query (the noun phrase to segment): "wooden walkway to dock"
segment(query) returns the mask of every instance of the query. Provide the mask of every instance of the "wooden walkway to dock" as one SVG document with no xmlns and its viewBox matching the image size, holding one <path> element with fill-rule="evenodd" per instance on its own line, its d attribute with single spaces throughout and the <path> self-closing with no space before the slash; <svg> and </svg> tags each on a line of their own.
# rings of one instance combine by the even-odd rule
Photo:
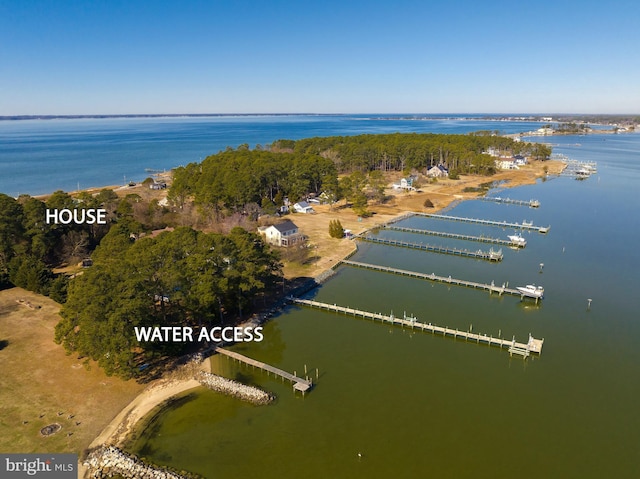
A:
<svg viewBox="0 0 640 479">
<path fill-rule="evenodd" d="M 546 233 L 550 230 L 550 226 L 546 227 L 542 227 L 527 223 L 512 223 L 504 221 L 499 221 L 469 218 L 446 215 L 422 213 L 420 212 L 415 212 L 415 215 L 431 218 L 438 219 L 471 223 L 488 225 L 492 226 L 505 227 L 537 231 L 541 233 Z"/>
<path fill-rule="evenodd" d="M 357 267 L 370 270 L 391 273 L 409 277 L 427 280 L 431 281 L 489 291 L 491 293 L 506 294 L 523 297 L 527 296 L 516 289 L 510 288 L 505 284 L 500 285 L 502 286 L 495 285 L 493 281 L 491 284 L 481 283 L 449 277 L 439 276 L 432 273 L 430 274 L 377 265 L 373 264 L 346 260 L 342 260 L 341 264 Z"/>
<path fill-rule="evenodd" d="M 441 253 L 487 260 L 492 261 L 501 261 L 503 258 L 503 254 L 501 250 L 495 251 L 492 249 L 489 251 L 481 251 L 483 250 L 472 251 L 464 249 L 452 248 L 419 243 L 415 243 L 367 236 L 359 236 L 360 240 L 382 244 L 423 250 L 426 251 Z"/>
<path fill-rule="evenodd" d="M 496 197 L 478 197 L 478 199 L 483 201 L 492 202 L 522 206 L 526 206 L 534 208 L 540 207 L 540 203 L 539 200 L 532 199 L 527 201 L 528 200 L 517 200 L 508 198 Z"/>
<path fill-rule="evenodd" d="M 246 364 L 258 368 L 292 382 L 294 390 L 300 391 L 304 393 L 312 388 L 313 384 L 311 380 L 298 377 L 294 374 L 291 374 L 283 370 L 243 355 L 217 346 L 216 352 L 229 357 Z"/>
<path fill-rule="evenodd" d="M 517 243 L 510 240 L 481 236 L 476 236 L 454 233 L 443 232 L 428 230 L 388 225 L 384 225 L 384 228 L 394 231 L 405 232 L 441 237 L 479 242 L 497 244 L 512 247 L 525 247 L 527 243 L 523 244 Z"/>
<path fill-rule="evenodd" d="M 503 348 L 507 348 L 510 355 L 516 354 L 526 358 L 532 353 L 540 354 L 545 339 L 537 339 L 530 335 L 527 343 L 517 342 L 514 337 L 509 340 L 472 332 L 438 326 L 431 323 L 424 323 L 419 321 L 414 317 L 409 317 L 405 315 L 401 318 L 396 317 L 392 314 L 388 315 L 381 314 L 314 301 L 291 297 L 290 302 L 314 308 L 365 318 L 408 327 L 437 334 L 442 334 L 443 337 L 450 337 L 463 339 L 481 344 Z"/>
</svg>

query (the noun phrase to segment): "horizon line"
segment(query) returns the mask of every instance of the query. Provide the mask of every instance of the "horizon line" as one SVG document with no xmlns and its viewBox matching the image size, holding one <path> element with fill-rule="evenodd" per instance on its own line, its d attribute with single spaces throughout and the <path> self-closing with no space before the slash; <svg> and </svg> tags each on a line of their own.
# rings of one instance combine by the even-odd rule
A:
<svg viewBox="0 0 640 479">
<path fill-rule="evenodd" d="M 294 113 L 280 112 L 258 113 L 158 113 L 92 114 L 30 114 L 0 115 L 0 121 L 44 119 L 88 119 L 111 118 L 150 118 L 173 117 L 212 117 L 257 116 L 337 116 L 360 115 L 403 116 L 456 116 L 471 115 L 476 116 L 480 115 L 510 117 L 514 116 L 535 118 L 539 117 L 572 116 L 617 117 L 627 117 L 640 116 L 640 113 L 563 113 L 559 112 L 553 113 L 499 112 L 471 112 L 455 113 L 451 112 L 415 113 L 398 112 L 390 113 L 343 112 L 325 113 L 303 112 Z"/>
</svg>

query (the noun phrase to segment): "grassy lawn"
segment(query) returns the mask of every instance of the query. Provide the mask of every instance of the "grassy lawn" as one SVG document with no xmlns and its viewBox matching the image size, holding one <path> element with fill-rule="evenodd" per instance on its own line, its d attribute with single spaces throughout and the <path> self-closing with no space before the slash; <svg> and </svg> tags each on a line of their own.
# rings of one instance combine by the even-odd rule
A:
<svg viewBox="0 0 640 479">
<path fill-rule="evenodd" d="M 59 305 L 48 298 L 17 288 L 0 291 L 0 451 L 6 453 L 55 452 L 81 453 L 119 411 L 131 401 L 145 387 L 133 381 L 126 381 L 106 376 L 94 363 L 88 370 L 75 355 L 66 355 L 64 349 L 53 342 L 55 325 L 58 321 Z M 60 431 L 48 437 L 41 436 L 40 429 L 55 422 L 62 426 Z"/>
</svg>

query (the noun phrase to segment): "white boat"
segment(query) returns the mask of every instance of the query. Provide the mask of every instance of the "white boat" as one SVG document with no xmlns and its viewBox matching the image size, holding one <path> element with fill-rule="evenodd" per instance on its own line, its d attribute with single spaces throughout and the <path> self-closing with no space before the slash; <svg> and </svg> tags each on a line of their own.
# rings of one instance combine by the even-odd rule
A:
<svg viewBox="0 0 640 479">
<path fill-rule="evenodd" d="M 515 234 L 513 235 L 509 235 L 508 238 L 511 241 L 512 245 L 520 247 L 525 247 L 527 243 L 526 239 L 524 238 L 519 234 Z"/>
<path fill-rule="evenodd" d="M 541 286 L 530 285 L 522 286 L 515 287 L 522 295 L 534 298 L 542 298 L 544 294 L 544 288 Z"/>
<path fill-rule="evenodd" d="M 528 227 L 533 226 L 533 221 L 529 221 L 523 220 L 522 225 L 523 226 Z"/>
</svg>

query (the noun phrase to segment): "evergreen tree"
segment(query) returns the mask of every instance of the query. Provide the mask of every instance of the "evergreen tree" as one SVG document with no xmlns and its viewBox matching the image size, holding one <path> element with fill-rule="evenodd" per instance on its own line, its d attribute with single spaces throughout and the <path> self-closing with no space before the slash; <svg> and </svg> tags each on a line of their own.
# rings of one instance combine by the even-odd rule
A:
<svg viewBox="0 0 640 479">
<path fill-rule="evenodd" d="M 340 221 L 337 219 L 329 221 L 329 235 L 333 238 L 343 238 L 344 236 L 344 230 L 342 226 Z"/>
<path fill-rule="evenodd" d="M 125 227 L 116 224 L 103 240 L 93 256 L 93 266 L 71 281 L 68 287 L 67 300 L 61 311 L 62 319 L 56 327 L 56 341 L 63 344 L 68 351 L 75 351 L 96 361 L 106 372 L 127 378 L 138 374 L 137 364 L 147 362 L 154 356 L 183 354 L 185 345 L 178 343 L 137 343 L 134 333 L 134 326 L 199 326 L 220 323 L 226 315 L 241 316 L 248 312 L 257 298 L 274 288 L 281 274 L 281 266 L 277 257 L 258 235 L 235 227 L 228 236 L 203 233 L 185 227 L 163 233 L 155 238 L 147 237 L 132 243 Z"/>
</svg>

